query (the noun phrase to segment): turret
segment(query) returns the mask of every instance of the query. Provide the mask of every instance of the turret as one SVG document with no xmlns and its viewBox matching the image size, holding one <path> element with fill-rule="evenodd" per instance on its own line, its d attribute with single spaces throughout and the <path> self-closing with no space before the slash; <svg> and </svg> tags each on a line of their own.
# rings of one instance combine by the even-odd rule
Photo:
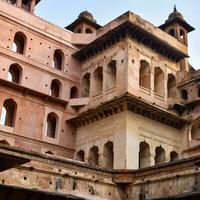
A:
<svg viewBox="0 0 200 200">
<path fill-rule="evenodd" d="M 96 32 L 97 29 L 101 28 L 101 27 L 96 21 L 91 13 L 87 11 L 82 11 L 84 12 L 81 12 L 76 20 L 66 27 L 65 28 L 72 31 L 72 32 L 77 33 L 81 33 L 90 34 Z"/>
<path fill-rule="evenodd" d="M 41 1 L 39 0 L 2 0 L 5 1 L 13 5 L 23 9 L 31 13 L 34 13 L 35 6 Z"/>
</svg>

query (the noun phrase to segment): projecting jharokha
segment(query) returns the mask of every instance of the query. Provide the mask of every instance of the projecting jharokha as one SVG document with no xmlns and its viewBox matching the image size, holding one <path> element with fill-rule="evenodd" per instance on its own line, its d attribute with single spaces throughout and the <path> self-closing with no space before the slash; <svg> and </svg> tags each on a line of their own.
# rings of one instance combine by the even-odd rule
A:
<svg viewBox="0 0 200 200">
<path fill-rule="evenodd" d="M 72 199 L 89 200 L 165 200 L 175 199 L 184 200 L 195 200 L 200 199 L 200 71 L 193 68 L 188 62 L 188 34 L 195 30 L 176 8 L 162 25 L 157 27 L 128 11 L 104 26 L 99 25 L 90 12 L 86 11 L 82 12 L 74 22 L 64 28 L 60 28 L 34 15 L 34 9 L 41 0 L 0 0 L 0 178 L 0 200 L 68 200 Z"/>
</svg>

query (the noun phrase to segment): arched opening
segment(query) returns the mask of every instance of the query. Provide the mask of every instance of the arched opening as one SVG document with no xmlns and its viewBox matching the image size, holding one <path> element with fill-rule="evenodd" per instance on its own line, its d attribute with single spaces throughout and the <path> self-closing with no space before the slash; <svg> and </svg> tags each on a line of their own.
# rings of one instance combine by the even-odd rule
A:
<svg viewBox="0 0 200 200">
<path fill-rule="evenodd" d="M 182 29 L 180 29 L 180 41 L 185 44 L 186 44 L 186 34 L 184 30 Z"/>
<path fill-rule="evenodd" d="M 116 77 L 117 75 L 116 62 L 117 61 L 113 60 L 108 64 L 107 68 L 107 72 L 106 83 L 106 89 L 111 89 L 115 87 L 116 87 Z"/>
<path fill-rule="evenodd" d="M 113 147 L 113 143 L 111 142 L 107 142 L 104 146 L 104 154 L 103 152 L 104 158 L 104 167 L 109 169 L 113 169 L 114 157 Z"/>
<path fill-rule="evenodd" d="M 79 92 L 77 87 L 75 86 L 73 86 L 70 91 L 70 99 L 74 99 L 79 97 Z"/>
<path fill-rule="evenodd" d="M 161 69 L 160 67 L 156 67 L 155 69 L 154 76 L 154 89 L 155 93 L 160 94 L 158 95 L 164 96 L 164 73 Z"/>
<path fill-rule="evenodd" d="M 79 29 L 75 30 L 75 33 L 82 33 L 82 32 L 81 28 L 77 28 Z"/>
<path fill-rule="evenodd" d="M 98 166 L 99 154 L 99 150 L 97 146 L 94 146 L 90 149 L 89 154 L 88 162 L 90 165 L 97 166 Z"/>
<path fill-rule="evenodd" d="M 178 160 L 179 158 L 178 153 L 174 151 L 170 153 L 170 162 L 173 162 Z"/>
<path fill-rule="evenodd" d="M 200 88 L 198 88 L 198 98 L 200 98 Z"/>
<path fill-rule="evenodd" d="M 9 3 L 13 5 L 16 5 L 16 0 L 8 0 L 8 4 Z"/>
<path fill-rule="evenodd" d="M 151 159 L 150 148 L 149 144 L 148 144 L 145 142 L 141 142 L 140 144 L 139 159 L 139 168 L 145 168 L 151 166 Z"/>
<path fill-rule="evenodd" d="M 197 119 L 193 125 L 192 124 L 191 133 L 191 139 L 194 140 L 200 139 L 200 119 Z"/>
<path fill-rule="evenodd" d="M 12 48 L 13 51 L 20 54 L 24 54 L 25 53 L 26 37 L 23 33 L 19 32 L 18 31 L 15 35 Z"/>
<path fill-rule="evenodd" d="M 12 127 L 14 127 L 15 119 L 17 105 L 16 104 L 12 99 L 9 99 L 4 102 L 1 114 L 1 125 Z"/>
<path fill-rule="evenodd" d="M 61 50 L 55 50 L 54 54 L 53 63 L 53 68 L 60 70 L 62 69 L 63 63 L 63 56 L 64 58 L 63 53 Z"/>
<path fill-rule="evenodd" d="M 21 67 L 17 64 L 12 64 L 9 69 L 7 79 L 8 81 L 18 84 L 20 84 L 21 78 L 21 71 L 22 71 Z"/>
<path fill-rule="evenodd" d="M 92 29 L 88 28 L 85 30 L 86 35 L 87 34 L 89 34 L 93 33 Z"/>
<path fill-rule="evenodd" d="M 10 144 L 5 140 L 0 140 L 0 144 L 2 144 L 10 146 Z"/>
<path fill-rule="evenodd" d="M 46 136 L 52 138 L 56 138 L 56 133 L 58 120 L 58 116 L 54 113 L 52 112 L 53 113 L 49 113 L 47 117 L 46 126 Z"/>
<path fill-rule="evenodd" d="M 102 67 L 98 67 L 94 72 L 94 94 L 96 95 L 102 92 L 103 88 L 103 69 Z"/>
<path fill-rule="evenodd" d="M 51 84 L 50 92 L 50 96 L 52 96 L 58 98 L 59 98 L 60 94 L 60 89 L 61 85 L 60 81 L 56 80 L 53 80 Z"/>
<path fill-rule="evenodd" d="M 85 97 L 89 97 L 90 91 L 90 74 L 88 73 L 84 75 L 82 81 L 82 96 Z"/>
<path fill-rule="evenodd" d="M 169 34 L 174 37 L 175 37 L 175 30 L 174 29 L 170 29 L 169 32 Z"/>
<path fill-rule="evenodd" d="M 176 79 L 174 75 L 170 74 L 168 74 L 168 80 L 167 84 L 168 94 L 168 98 L 175 98 L 177 94 L 176 81 Z"/>
<path fill-rule="evenodd" d="M 31 0 L 22 0 L 22 8 L 28 11 L 30 11 L 31 5 Z"/>
<path fill-rule="evenodd" d="M 155 164 L 157 164 L 164 163 L 166 160 L 165 150 L 160 146 L 161 147 L 156 147 L 155 156 Z"/>
<path fill-rule="evenodd" d="M 139 81 L 139 85 L 145 88 L 150 89 L 151 87 L 151 81 L 150 83 L 151 79 L 150 81 L 151 77 L 150 72 L 150 67 L 149 63 L 143 60 L 141 60 L 140 64 L 140 68 Z"/>
<path fill-rule="evenodd" d="M 182 89 L 181 91 L 181 95 L 182 99 L 187 100 L 188 100 L 188 93 L 186 89 Z"/>
<path fill-rule="evenodd" d="M 45 153 L 50 155 L 54 155 L 55 154 L 51 151 L 46 151 Z"/>
<path fill-rule="evenodd" d="M 85 161 L 85 152 L 83 150 L 79 150 L 81 151 L 77 152 L 76 156 L 76 160 L 83 162 Z"/>
</svg>

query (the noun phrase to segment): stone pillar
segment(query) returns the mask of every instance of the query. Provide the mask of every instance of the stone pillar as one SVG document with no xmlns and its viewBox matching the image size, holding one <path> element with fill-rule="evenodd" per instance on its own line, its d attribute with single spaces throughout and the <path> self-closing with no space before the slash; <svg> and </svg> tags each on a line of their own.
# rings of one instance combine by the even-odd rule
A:
<svg viewBox="0 0 200 200">
<path fill-rule="evenodd" d="M 36 0 L 32 0 L 31 3 L 30 8 L 30 12 L 33 13 L 34 13 L 35 6 L 36 4 Z"/>
<path fill-rule="evenodd" d="M 17 7 L 20 7 L 21 9 L 22 5 L 22 0 L 17 0 L 16 3 Z"/>
<path fill-rule="evenodd" d="M 104 156 L 102 152 L 99 152 L 99 156 L 98 165 L 100 167 L 104 167 Z"/>
</svg>

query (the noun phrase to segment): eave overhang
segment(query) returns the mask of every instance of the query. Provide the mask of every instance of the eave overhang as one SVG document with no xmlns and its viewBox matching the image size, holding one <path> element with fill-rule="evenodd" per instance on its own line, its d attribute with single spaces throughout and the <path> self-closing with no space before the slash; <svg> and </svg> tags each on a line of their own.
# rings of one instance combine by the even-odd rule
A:
<svg viewBox="0 0 200 200">
<path fill-rule="evenodd" d="M 162 55 L 176 62 L 178 62 L 183 59 L 188 57 L 189 56 L 185 53 L 181 51 L 174 46 L 170 45 L 167 41 L 160 38 L 143 28 L 133 23 L 129 20 L 109 31 L 98 38 L 89 44 L 85 46 L 75 53 L 72 55 L 82 61 L 84 61 L 92 57 L 102 51 L 118 42 L 123 39 L 127 37 L 134 39 Z"/>
<path fill-rule="evenodd" d="M 75 27 L 79 25 L 81 23 L 85 23 L 93 27 L 97 30 L 102 27 L 102 26 L 98 24 L 94 21 L 88 19 L 84 17 L 80 17 L 73 22 L 67 26 L 66 25 L 65 29 L 73 31 Z"/>
<path fill-rule="evenodd" d="M 173 24 L 177 23 L 184 27 L 187 31 L 188 33 L 193 31 L 196 29 L 193 27 L 184 20 L 181 19 L 177 17 L 178 18 L 170 19 L 172 20 L 168 20 L 163 24 L 158 27 L 163 30 L 167 27 Z"/>
<path fill-rule="evenodd" d="M 153 104 L 151 104 L 142 99 L 128 93 L 127 93 L 123 95 L 115 98 L 110 101 L 96 107 L 85 112 L 81 113 L 77 116 L 67 121 L 71 123 L 77 127 L 81 127 L 108 117 L 110 116 L 127 110 L 128 111 L 135 113 L 159 122 L 163 124 L 165 124 L 174 128 L 181 129 L 184 125 L 187 122 L 184 119 L 172 113 Z"/>
</svg>

